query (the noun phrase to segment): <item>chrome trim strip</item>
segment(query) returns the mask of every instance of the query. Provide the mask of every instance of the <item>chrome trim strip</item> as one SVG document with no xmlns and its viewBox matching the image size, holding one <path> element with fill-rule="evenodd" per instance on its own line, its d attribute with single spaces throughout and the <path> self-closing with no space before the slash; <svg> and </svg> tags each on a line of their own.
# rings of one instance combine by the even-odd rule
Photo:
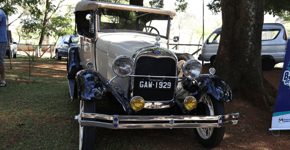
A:
<svg viewBox="0 0 290 150">
<path fill-rule="evenodd" d="M 228 124 L 232 125 L 236 125 L 238 122 L 239 113 L 235 113 L 223 115 L 213 116 L 196 116 L 182 115 L 154 116 L 120 115 L 110 115 L 91 113 L 83 113 L 80 115 L 83 120 L 85 118 L 98 119 L 98 121 L 78 120 L 81 125 L 86 126 L 93 126 L 114 129 L 138 129 L 171 128 L 201 128 L 216 127 L 218 128 Z M 102 122 L 102 120 L 107 121 L 112 121 L 112 123 Z M 206 124 L 202 122 L 207 121 L 213 122 L 211 123 L 207 122 Z M 179 123 L 175 121 L 183 121 Z M 79 116 L 75 118 L 80 118 Z M 234 120 L 227 120 L 232 119 Z"/>
<path fill-rule="evenodd" d="M 158 76 L 144 75 L 128 75 L 131 77 L 142 77 L 155 78 L 164 78 L 162 79 L 169 78 L 182 79 L 186 77 L 172 76 Z"/>
<path fill-rule="evenodd" d="M 285 46 L 286 48 L 286 45 L 284 44 L 263 44 L 262 42 L 262 46 L 274 46 L 272 45 L 279 46 Z"/>
<path fill-rule="evenodd" d="M 107 82 L 110 83 L 115 79 L 120 76 L 115 75 L 117 76 L 115 76 L 109 81 Z"/>
<path fill-rule="evenodd" d="M 144 108 L 147 109 L 160 109 L 169 108 L 174 104 L 173 100 L 168 100 L 170 101 L 145 101 L 145 103 Z"/>
</svg>

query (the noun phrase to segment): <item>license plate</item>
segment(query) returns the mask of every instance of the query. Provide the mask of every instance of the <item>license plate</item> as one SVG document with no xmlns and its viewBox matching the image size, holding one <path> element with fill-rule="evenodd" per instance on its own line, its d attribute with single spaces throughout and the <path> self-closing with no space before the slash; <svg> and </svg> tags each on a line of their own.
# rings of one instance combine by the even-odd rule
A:
<svg viewBox="0 0 290 150">
<path fill-rule="evenodd" d="M 168 79 L 142 79 L 144 80 L 140 80 L 139 83 L 138 88 L 141 89 L 165 89 L 169 90 L 173 88 L 174 85 L 172 80 Z"/>
</svg>

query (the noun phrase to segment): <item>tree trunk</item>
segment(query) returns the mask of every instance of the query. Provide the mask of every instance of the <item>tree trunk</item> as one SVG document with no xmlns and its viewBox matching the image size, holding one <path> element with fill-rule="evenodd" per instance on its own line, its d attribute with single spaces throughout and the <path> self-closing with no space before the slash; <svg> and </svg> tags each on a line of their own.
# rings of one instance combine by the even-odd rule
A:
<svg viewBox="0 0 290 150">
<path fill-rule="evenodd" d="M 42 24 L 41 32 L 40 36 L 39 45 L 43 45 L 42 44 L 44 38 L 44 35 L 46 27 L 48 21 L 47 17 L 48 19 L 49 5 L 49 0 L 46 0 L 46 6 L 45 13 L 43 21 L 43 26 Z"/>
<path fill-rule="evenodd" d="M 264 78 L 261 66 L 261 34 L 263 25 L 264 13 L 264 0 L 221 0 L 222 10 L 222 17 L 223 23 L 221 36 L 221 40 L 214 66 L 216 69 L 216 74 L 228 83 L 232 90 L 235 98 L 239 98 L 246 100 L 263 109 L 269 110 L 269 107 L 275 105 L 275 100 L 277 96 L 277 89 L 268 80 Z"/>
<path fill-rule="evenodd" d="M 130 5 L 134 5 L 143 6 L 143 0 L 130 0 Z"/>
</svg>

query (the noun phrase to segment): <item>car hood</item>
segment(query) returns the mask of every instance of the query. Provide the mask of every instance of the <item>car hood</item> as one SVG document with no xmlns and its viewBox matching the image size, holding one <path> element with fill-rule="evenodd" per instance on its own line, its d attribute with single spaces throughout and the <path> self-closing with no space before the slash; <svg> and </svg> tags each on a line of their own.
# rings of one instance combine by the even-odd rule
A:
<svg viewBox="0 0 290 150">
<path fill-rule="evenodd" d="M 98 49 L 107 53 L 112 56 L 113 55 L 116 57 L 120 55 L 124 55 L 127 56 L 132 57 L 134 53 L 138 50 L 155 45 L 157 36 L 143 34 L 129 33 L 99 33 L 99 37 L 97 41 L 96 46 Z M 166 39 L 161 38 L 160 43 L 161 41 L 160 47 L 162 47 L 166 48 Z"/>
</svg>

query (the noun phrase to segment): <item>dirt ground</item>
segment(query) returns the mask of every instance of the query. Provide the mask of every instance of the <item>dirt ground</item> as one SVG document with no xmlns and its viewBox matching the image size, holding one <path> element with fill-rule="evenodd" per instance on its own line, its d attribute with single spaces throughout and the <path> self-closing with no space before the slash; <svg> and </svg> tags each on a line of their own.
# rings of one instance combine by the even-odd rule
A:
<svg viewBox="0 0 290 150">
<path fill-rule="evenodd" d="M 280 133 L 278 131 L 272 132 L 268 130 L 271 126 L 272 113 L 264 110 L 260 110 L 244 100 L 235 99 L 231 102 L 225 104 L 227 113 L 239 112 L 240 114 L 239 122 L 237 126 L 228 126 L 226 129 L 226 133 L 222 142 L 218 147 L 213 149 L 249 149 L 270 150 L 283 149 L 281 150 L 289 149 L 290 145 L 290 131 L 281 131 L 279 136 L 276 135 Z M 49 64 L 49 65 L 39 63 L 34 67 L 45 68 L 54 68 L 55 72 L 51 72 L 51 74 L 46 74 L 44 75 L 42 71 L 34 72 L 35 75 L 44 76 L 66 76 L 66 64 L 63 60 L 62 62 L 58 63 Z M 270 71 L 264 71 L 264 76 L 278 88 L 280 83 L 280 80 L 282 72 L 282 68 L 275 68 Z M 185 147 L 176 147 L 174 146 L 168 149 L 193 149 L 187 146 Z M 207 73 L 210 65 L 205 65 L 202 72 Z"/>
<path fill-rule="evenodd" d="M 284 150 L 289 149 L 290 143 L 289 141 L 290 137 L 290 131 L 274 131 L 272 132 L 268 130 L 271 126 L 272 113 L 264 110 L 259 109 L 255 107 L 246 101 L 239 99 L 235 99 L 229 103 L 225 103 L 226 111 L 227 113 L 234 112 L 240 112 L 239 122 L 237 126 L 229 126 L 227 127 L 223 142 L 221 144 L 217 149 L 221 148 L 222 149 L 250 149 L 273 150 L 281 149 Z M 275 68 L 270 71 L 264 71 L 263 73 L 266 78 L 275 86 L 279 88 L 280 81 L 282 72 L 282 68 Z M 209 65 L 203 66 L 203 73 L 208 73 Z"/>
</svg>

